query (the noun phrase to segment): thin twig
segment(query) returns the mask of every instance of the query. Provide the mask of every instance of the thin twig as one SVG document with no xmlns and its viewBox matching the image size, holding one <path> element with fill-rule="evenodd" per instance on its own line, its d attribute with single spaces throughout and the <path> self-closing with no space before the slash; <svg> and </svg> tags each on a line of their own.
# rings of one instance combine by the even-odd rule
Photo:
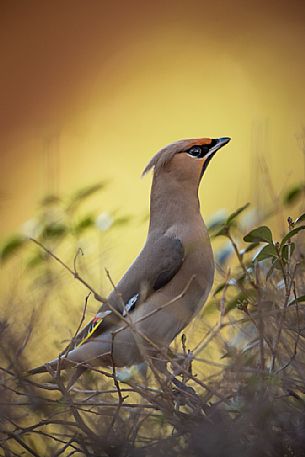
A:
<svg viewBox="0 0 305 457">
<path fill-rule="evenodd" d="M 74 271 L 57 256 L 36 239 L 30 238 L 31 242 L 32 241 L 41 248 L 49 255 L 55 260 L 59 263 L 76 279 L 80 282 L 89 290 L 93 293 L 96 300 L 102 303 L 106 303 L 108 300 L 99 295 L 97 291 L 90 285 L 89 286 L 88 282 L 81 277 L 75 269 Z"/>
</svg>

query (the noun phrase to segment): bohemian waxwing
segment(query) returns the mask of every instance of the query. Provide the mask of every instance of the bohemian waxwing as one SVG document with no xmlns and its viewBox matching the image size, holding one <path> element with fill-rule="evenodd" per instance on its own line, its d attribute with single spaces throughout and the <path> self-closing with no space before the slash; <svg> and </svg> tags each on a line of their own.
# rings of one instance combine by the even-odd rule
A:
<svg viewBox="0 0 305 457">
<path fill-rule="evenodd" d="M 70 344 L 65 351 L 60 363 L 61 369 L 75 363 L 81 371 L 82 363 L 105 366 L 128 366 L 142 362 L 146 355 L 156 353 L 157 347 L 161 350 L 166 349 L 174 338 L 192 319 L 205 303 L 213 283 L 214 273 L 214 260 L 208 233 L 201 215 L 198 196 L 198 187 L 209 162 L 217 150 L 229 142 L 230 138 L 225 137 L 217 139 L 202 138 L 182 140 L 169 145 L 161 150 L 154 156 L 146 167 L 143 174 L 153 169 L 153 179 L 150 200 L 150 223 L 147 239 L 143 249 L 95 316 Z M 46 365 L 52 368 L 56 368 L 59 360 L 55 359 L 47 364 L 31 370 L 31 374 L 48 371 Z"/>
</svg>

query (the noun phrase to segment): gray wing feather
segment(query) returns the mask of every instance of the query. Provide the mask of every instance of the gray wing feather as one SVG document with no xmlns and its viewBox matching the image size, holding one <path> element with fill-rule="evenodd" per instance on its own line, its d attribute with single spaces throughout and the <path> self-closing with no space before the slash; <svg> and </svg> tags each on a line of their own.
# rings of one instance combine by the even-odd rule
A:
<svg viewBox="0 0 305 457">
<path fill-rule="evenodd" d="M 97 336 L 118 321 L 119 317 L 112 312 L 110 308 L 115 308 L 124 316 L 135 308 L 143 300 L 155 291 L 165 286 L 175 275 L 179 270 L 183 262 L 184 256 L 184 247 L 178 238 L 163 236 L 150 240 L 144 247 L 140 254 L 113 291 L 108 298 L 108 303 L 103 304 L 94 319 L 89 322 L 66 349 L 67 351 L 86 343 L 89 338 Z M 145 297 L 141 296 L 145 289 Z"/>
<path fill-rule="evenodd" d="M 118 284 L 115 291 L 112 292 L 108 298 L 110 305 L 122 312 L 122 301 L 126 304 L 129 300 L 137 294 L 140 294 L 139 299 L 141 302 L 141 293 L 145 290 L 145 298 L 155 291 L 165 286 L 176 274 L 179 270 L 184 260 L 184 249 L 182 243 L 178 238 L 162 235 L 163 236 L 148 241 L 144 247 L 140 254 Z M 104 311 L 107 309 L 107 303 L 100 308 Z M 120 294 L 121 300 L 117 295 Z"/>
<path fill-rule="evenodd" d="M 164 240 L 161 240 L 160 255 L 162 255 L 162 259 L 160 267 L 155 271 L 156 279 L 153 286 L 153 290 L 158 290 L 167 284 L 176 274 L 179 270 L 183 261 L 184 255 L 184 249 L 182 244 L 179 239 L 163 237 L 168 239 L 164 243 Z"/>
</svg>

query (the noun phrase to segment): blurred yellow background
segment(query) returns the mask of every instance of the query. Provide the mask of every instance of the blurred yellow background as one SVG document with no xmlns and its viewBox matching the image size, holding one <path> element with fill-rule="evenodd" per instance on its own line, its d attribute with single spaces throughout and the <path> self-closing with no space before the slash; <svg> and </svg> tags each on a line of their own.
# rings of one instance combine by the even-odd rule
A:
<svg viewBox="0 0 305 457">
<path fill-rule="evenodd" d="M 40 2 L 31 0 L 26 2 L 11 1 L 1 2 L 0 46 L 1 50 L 0 88 L 1 94 L 1 229 L 4 234 L 14 229 L 31 215 L 38 199 L 48 192 L 56 190 L 64 192 L 86 183 L 106 177 L 114 180 L 105 203 L 108 207 L 123 206 L 132 212 L 147 208 L 149 181 L 137 179 L 148 159 L 163 145 L 180 138 L 203 136 L 232 136 L 233 142 L 212 163 L 201 190 L 204 212 L 209 214 L 219 207 L 232 208 L 251 195 L 255 186 L 251 179 L 257 166 L 257 147 L 266 159 L 278 192 L 291 180 L 303 176 L 303 163 L 296 139 L 304 122 L 305 106 L 304 82 L 305 78 L 304 49 L 305 35 L 303 1 L 248 2 L 236 0 L 229 2 L 214 1 L 166 2 L 117 2 L 89 1 Z"/>
<path fill-rule="evenodd" d="M 99 212 L 119 210 L 134 217 L 134 222 L 114 239 L 108 266 L 117 280 L 138 252 L 145 239 L 147 224 L 138 222 L 148 213 L 150 178 L 140 179 L 141 172 L 152 155 L 164 145 L 181 138 L 231 136 L 233 141 L 215 157 L 209 167 L 200 191 L 203 215 L 208 217 L 221 208 L 232 210 L 248 201 L 265 205 L 272 201 L 260 170 L 263 158 L 268 166 L 276 194 L 280 193 L 291 184 L 304 178 L 304 162 L 298 139 L 304 126 L 305 104 L 304 82 L 305 78 L 304 48 L 305 38 L 304 15 L 305 7 L 303 1 L 199 1 L 109 2 L 92 0 L 88 1 L 46 1 L 1 1 L 0 50 L 1 59 L 0 84 L 1 110 L 0 119 L 1 179 L 0 183 L 1 239 L 15 231 L 32 216 L 40 199 L 48 193 L 69 193 L 84 185 L 107 179 L 110 183 L 98 201 L 92 203 Z"/>
</svg>

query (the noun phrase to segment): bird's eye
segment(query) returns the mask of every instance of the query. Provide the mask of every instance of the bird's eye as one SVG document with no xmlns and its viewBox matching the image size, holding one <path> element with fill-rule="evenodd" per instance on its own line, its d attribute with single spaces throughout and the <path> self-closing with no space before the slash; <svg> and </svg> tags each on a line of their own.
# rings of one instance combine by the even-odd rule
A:
<svg viewBox="0 0 305 457">
<path fill-rule="evenodd" d="M 198 146 L 194 146 L 196 147 L 193 147 L 187 151 L 188 154 L 194 157 L 200 158 L 201 156 L 202 158 L 202 151 L 200 147 Z"/>
</svg>

